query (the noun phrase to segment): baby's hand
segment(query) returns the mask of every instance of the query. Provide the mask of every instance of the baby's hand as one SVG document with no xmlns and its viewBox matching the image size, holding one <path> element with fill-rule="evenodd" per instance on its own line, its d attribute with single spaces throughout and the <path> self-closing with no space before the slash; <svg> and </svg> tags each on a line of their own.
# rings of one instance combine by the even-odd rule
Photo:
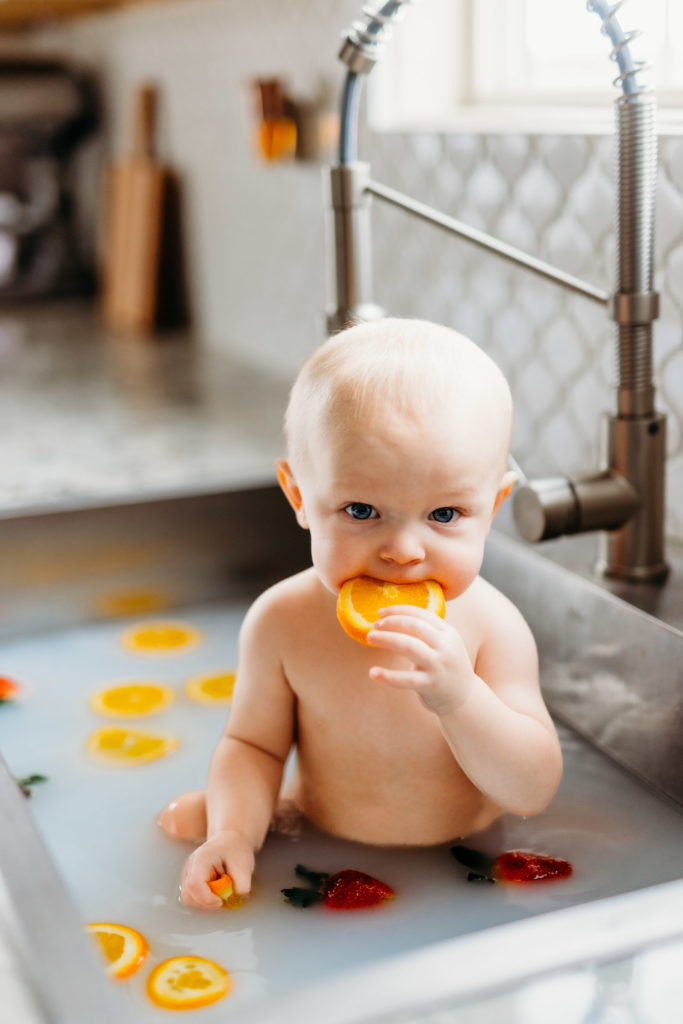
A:
<svg viewBox="0 0 683 1024">
<path fill-rule="evenodd" d="M 396 687 L 414 690 L 428 708 L 439 715 L 454 710 L 464 702 L 476 685 L 476 676 L 461 636 L 453 626 L 429 611 L 408 605 L 397 605 L 381 609 L 378 618 L 367 638 L 370 645 L 405 656 L 411 663 L 411 669 L 393 669 L 376 666 L 370 669 L 370 677 Z"/>
<path fill-rule="evenodd" d="M 229 874 L 233 880 L 235 892 L 245 896 L 250 890 L 254 864 L 254 853 L 249 843 L 238 832 L 225 830 L 214 834 L 193 852 L 186 861 L 182 871 L 180 891 L 182 902 L 188 905 L 208 909 L 218 909 L 224 907 L 221 898 L 212 892 L 208 883 L 223 874 Z"/>
</svg>

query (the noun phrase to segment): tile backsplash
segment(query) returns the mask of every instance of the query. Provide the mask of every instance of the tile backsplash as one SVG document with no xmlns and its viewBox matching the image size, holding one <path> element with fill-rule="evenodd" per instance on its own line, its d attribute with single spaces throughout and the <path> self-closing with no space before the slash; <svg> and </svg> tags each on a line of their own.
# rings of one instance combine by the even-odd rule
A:
<svg viewBox="0 0 683 1024">
<path fill-rule="evenodd" d="M 181 173 L 184 184 L 190 284 L 198 335 L 208 347 L 231 348 L 288 376 L 323 335 L 326 291 L 320 167 L 305 164 L 265 165 L 255 159 L 244 86 L 253 77 L 280 75 L 301 98 L 315 93 L 323 78 L 337 92 L 344 72 L 335 57 L 340 36 L 361 9 L 360 0 L 180 0 L 97 16 L 30 35 L 29 46 L 62 53 L 100 70 L 108 119 L 101 151 L 92 154 L 85 195 L 94 221 L 97 198 L 92 169 L 103 156 L 125 148 L 131 91 L 143 78 L 157 81 L 162 90 L 161 155 Z M 497 360 L 509 378 L 516 401 L 514 454 L 529 475 L 582 472 L 596 466 L 600 413 L 613 409 L 614 328 L 600 308 L 377 203 L 373 212 L 376 300 L 391 314 L 437 319 L 469 334 Z M 605 289 L 612 287 L 614 270 L 612 138 L 599 136 L 490 134 L 365 134 L 361 156 L 371 160 L 375 177 Z M 669 416 L 668 532 L 683 541 L 683 138 L 661 138 L 655 281 L 661 293 L 661 315 L 655 326 L 655 364 L 660 409 Z"/>
</svg>

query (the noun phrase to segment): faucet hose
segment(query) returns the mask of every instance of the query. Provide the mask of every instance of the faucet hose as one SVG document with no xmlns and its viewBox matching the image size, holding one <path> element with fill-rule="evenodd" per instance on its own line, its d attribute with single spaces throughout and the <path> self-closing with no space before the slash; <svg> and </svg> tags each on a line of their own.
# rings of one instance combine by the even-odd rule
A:
<svg viewBox="0 0 683 1024">
<path fill-rule="evenodd" d="M 631 315 L 617 323 L 618 357 L 618 379 L 620 411 L 628 415 L 641 415 L 653 412 L 654 396 L 652 357 L 652 320 L 656 314 L 656 306 L 647 303 L 653 295 L 654 231 L 657 165 L 657 139 L 655 127 L 656 102 L 653 93 L 642 93 L 621 96 L 617 103 L 617 295 L 635 297 Z M 634 307 L 639 303 L 643 307 L 639 315 Z"/>
</svg>

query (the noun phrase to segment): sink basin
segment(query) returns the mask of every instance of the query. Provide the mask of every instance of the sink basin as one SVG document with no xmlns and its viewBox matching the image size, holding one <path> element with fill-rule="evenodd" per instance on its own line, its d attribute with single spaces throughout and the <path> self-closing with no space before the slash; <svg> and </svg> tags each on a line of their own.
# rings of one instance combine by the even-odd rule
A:
<svg viewBox="0 0 683 1024">
<path fill-rule="evenodd" d="M 259 859 L 253 895 L 242 909 L 205 915 L 177 903 L 179 869 L 192 846 L 167 839 L 154 824 L 159 808 L 179 791 L 201 786 L 227 710 L 194 704 L 183 688 L 191 676 L 233 668 L 240 622 L 252 598 L 273 579 L 306 563 L 305 543 L 274 487 L 255 490 L 144 505 L 83 510 L 10 521 L 5 533 L 14 595 L 0 643 L 0 672 L 24 684 L 26 700 L 0 709 L 0 751 L 12 775 L 46 774 L 28 802 L 0 772 L 0 810 L 15 824 L 0 837 L 0 867 L 5 878 L 5 915 L 28 981 L 42 1004 L 73 1024 L 94 1019 L 142 1023 L 161 1019 L 143 991 L 151 966 L 168 957 L 187 954 L 213 958 L 233 974 L 234 990 L 226 1001 L 201 1010 L 201 1021 L 235 1020 L 368 1021 L 422 1002 L 454 1002 L 587 957 L 616 956 L 683 934 L 681 866 L 680 759 L 680 633 L 511 540 L 494 535 L 489 546 L 484 573 L 521 606 L 539 640 L 544 688 L 564 742 L 565 772 L 559 793 L 547 811 L 529 820 L 506 815 L 467 843 L 492 854 L 522 848 L 568 858 L 575 869 L 566 881 L 526 887 L 472 884 L 445 846 L 425 850 L 371 848 L 330 838 L 307 825 L 270 835 Z M 89 693 L 131 678 L 161 681 L 176 691 L 174 706 L 134 727 L 179 737 L 181 745 L 168 758 L 135 767 L 112 767 L 93 761 L 85 749 L 88 735 L 107 723 L 88 706 Z M 296 863 L 324 872 L 356 867 L 392 884 L 398 898 L 374 911 L 340 916 L 319 907 L 299 910 L 284 903 L 279 889 L 295 884 Z M 114 989 L 102 977 L 81 925 L 92 920 L 126 923 L 146 934 L 151 950 L 145 967 Z M 203 642 L 168 656 L 134 654 L 120 643 L 125 629 L 142 619 L 178 619 L 197 629 Z M 64 978 L 74 971 L 91 987 L 78 1006 Z M 30 557 L 36 535 L 41 538 L 41 558 Z M 506 949 L 506 968 L 489 958 Z M 457 973 L 443 965 L 469 965 Z"/>
</svg>

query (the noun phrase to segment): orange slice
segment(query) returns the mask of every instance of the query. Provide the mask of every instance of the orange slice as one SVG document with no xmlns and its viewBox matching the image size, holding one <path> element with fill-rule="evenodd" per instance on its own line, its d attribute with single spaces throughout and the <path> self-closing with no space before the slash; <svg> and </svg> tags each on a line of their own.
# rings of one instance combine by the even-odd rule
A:
<svg viewBox="0 0 683 1024">
<path fill-rule="evenodd" d="M 119 685 L 96 692 L 90 698 L 90 706 L 99 714 L 111 717 L 131 717 L 151 715 L 169 707 L 175 700 L 175 690 L 161 684 L 136 682 Z"/>
<path fill-rule="evenodd" d="M 228 874 L 224 874 L 208 883 L 210 890 L 222 899 L 225 907 L 229 909 L 236 909 L 242 906 L 243 898 L 234 892 L 234 885 L 232 877 Z"/>
<path fill-rule="evenodd" d="M 86 925 L 86 930 L 93 935 L 107 966 L 106 970 L 108 975 L 118 978 L 125 978 L 133 974 L 142 964 L 148 952 L 148 945 L 146 940 L 139 932 L 125 925 L 109 923 L 94 923 Z"/>
<path fill-rule="evenodd" d="M 172 653 L 195 646 L 200 641 L 201 635 L 197 629 L 184 623 L 162 620 L 139 624 L 126 631 L 122 638 L 123 647 L 136 653 L 149 654 L 161 654 Z"/>
<path fill-rule="evenodd" d="M 222 705 L 227 704 L 231 701 L 235 682 L 235 672 L 230 672 L 205 674 L 191 678 L 186 684 L 185 691 L 190 699 L 203 704 Z"/>
<path fill-rule="evenodd" d="M 131 589 L 113 591 L 100 595 L 95 604 L 98 611 L 103 614 L 112 617 L 121 617 L 141 615 L 157 614 L 169 606 L 171 598 L 170 594 L 163 590 L 141 589 Z"/>
<path fill-rule="evenodd" d="M 214 962 L 200 957 L 186 956 L 179 956 L 167 960 L 159 964 L 151 973 L 147 982 L 147 993 L 151 1000 L 158 1006 L 169 1009 L 192 1009 L 206 1006 L 217 1001 L 226 995 L 232 988 L 232 980 L 228 972 Z"/>
<path fill-rule="evenodd" d="M 8 677 L 0 676 L 0 702 L 7 700 L 12 700 L 16 698 L 20 692 L 20 688 L 18 684 Z"/>
<path fill-rule="evenodd" d="M 378 617 L 379 609 L 398 604 L 408 604 L 427 609 L 443 618 L 445 614 L 445 603 L 441 586 L 435 580 L 427 580 L 414 583 L 398 584 L 386 582 L 363 576 L 359 576 L 346 581 L 341 587 L 337 603 L 337 617 L 344 630 L 354 639 L 367 644 L 367 635 Z"/>
<path fill-rule="evenodd" d="M 115 726 L 110 726 L 96 731 L 87 739 L 87 751 L 95 757 L 113 763 L 124 765 L 144 763 L 166 756 L 179 746 L 179 742 L 175 737 L 166 735 L 156 736 L 136 730 Z"/>
</svg>

